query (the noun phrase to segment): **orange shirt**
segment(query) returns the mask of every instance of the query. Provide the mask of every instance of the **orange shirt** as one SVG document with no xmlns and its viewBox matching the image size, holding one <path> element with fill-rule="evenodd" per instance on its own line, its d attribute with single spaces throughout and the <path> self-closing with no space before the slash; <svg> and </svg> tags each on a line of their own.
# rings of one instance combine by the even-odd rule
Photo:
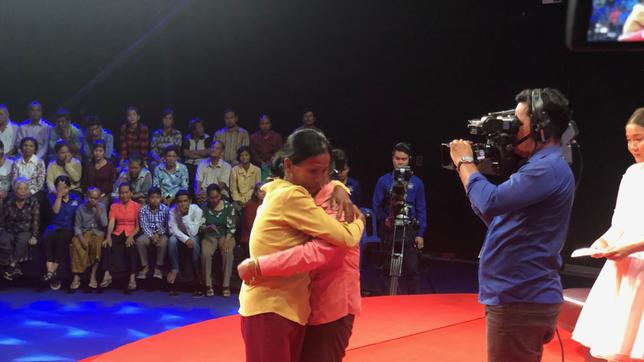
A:
<svg viewBox="0 0 644 362">
<path fill-rule="evenodd" d="M 115 226 L 113 231 L 113 235 L 121 235 L 123 232 L 128 238 L 132 234 L 136 227 L 136 223 L 138 219 L 141 205 L 134 201 L 130 201 L 126 204 L 118 202 L 111 205 L 109 213 L 109 220 L 115 219 Z"/>
</svg>

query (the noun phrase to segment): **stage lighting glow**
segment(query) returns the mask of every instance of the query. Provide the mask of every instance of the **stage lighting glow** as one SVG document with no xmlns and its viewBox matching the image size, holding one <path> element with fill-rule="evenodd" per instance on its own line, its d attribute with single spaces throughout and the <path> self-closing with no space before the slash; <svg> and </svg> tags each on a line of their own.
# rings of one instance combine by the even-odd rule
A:
<svg viewBox="0 0 644 362">
<path fill-rule="evenodd" d="M 34 355 L 30 355 L 14 359 L 15 362 L 47 362 L 54 361 L 58 362 L 75 361 L 72 359 L 56 355 L 42 354 L 36 354 Z"/>
<path fill-rule="evenodd" d="M 0 345 L 12 346 L 13 345 L 21 345 L 26 343 L 26 341 L 15 338 L 9 337 L 5 337 L 7 338 L 0 338 Z"/>
</svg>

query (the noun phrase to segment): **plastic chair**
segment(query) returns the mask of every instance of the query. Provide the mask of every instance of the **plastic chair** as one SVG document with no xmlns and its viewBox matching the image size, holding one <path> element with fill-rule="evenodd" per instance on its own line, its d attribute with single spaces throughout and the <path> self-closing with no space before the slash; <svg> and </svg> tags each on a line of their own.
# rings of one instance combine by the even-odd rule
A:
<svg viewBox="0 0 644 362">
<path fill-rule="evenodd" d="M 377 246 L 379 251 L 382 241 L 378 234 L 377 225 L 377 219 L 372 209 L 366 208 L 360 208 L 361 211 L 365 216 L 367 220 L 371 219 L 371 231 L 369 232 L 368 228 L 365 224 L 365 231 L 362 238 L 360 242 L 360 262 L 362 266 L 366 265 L 367 258 L 366 260 L 364 256 L 366 248 L 372 246 Z"/>
</svg>

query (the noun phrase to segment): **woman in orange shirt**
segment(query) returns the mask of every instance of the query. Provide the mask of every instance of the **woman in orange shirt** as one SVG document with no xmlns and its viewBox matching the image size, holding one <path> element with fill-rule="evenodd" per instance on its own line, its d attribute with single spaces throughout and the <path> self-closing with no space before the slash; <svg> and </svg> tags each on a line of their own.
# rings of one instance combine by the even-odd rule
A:
<svg viewBox="0 0 644 362">
<path fill-rule="evenodd" d="M 261 188 L 267 193 L 259 209 L 250 236 L 250 254 L 253 259 L 302 244 L 314 237 L 324 240 L 335 245 L 351 248 L 358 244 L 364 228 L 364 217 L 354 205 L 353 212 L 359 217 L 351 223 L 341 223 L 316 205 L 311 195 L 316 194 L 326 182 L 330 160 L 328 140 L 317 131 L 307 129 L 295 132 L 288 138 L 284 147 L 283 179 L 276 179 Z M 242 286 L 240 294 L 240 308 L 242 333 L 246 346 L 246 358 L 247 362 L 267 361 L 294 362 L 299 361 L 306 326 L 310 313 L 310 276 L 307 272 L 288 276 L 265 277 L 257 273 L 258 277 Z M 343 191 L 347 200 L 349 195 Z"/>
<path fill-rule="evenodd" d="M 100 287 L 105 289 L 112 281 L 111 272 L 116 261 L 124 261 L 126 269 L 129 275 L 129 282 L 127 288 L 127 293 L 136 289 L 136 281 L 135 277 L 138 253 L 135 244 L 135 238 L 139 231 L 139 214 L 141 205 L 131 200 L 132 194 L 128 183 L 121 183 L 118 189 L 119 197 L 119 201 L 110 206 L 108 228 L 106 239 L 102 243 L 103 248 L 101 253 L 102 257 L 101 261 L 102 267 L 105 272 Z"/>
</svg>

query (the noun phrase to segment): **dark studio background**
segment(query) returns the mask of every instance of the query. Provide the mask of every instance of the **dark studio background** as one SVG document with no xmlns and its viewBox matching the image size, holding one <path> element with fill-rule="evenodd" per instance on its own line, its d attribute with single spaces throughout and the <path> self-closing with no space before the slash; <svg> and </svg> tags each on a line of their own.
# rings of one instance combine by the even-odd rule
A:
<svg viewBox="0 0 644 362">
<path fill-rule="evenodd" d="M 106 127 L 116 133 L 127 105 L 139 105 L 145 122 L 153 129 L 158 128 L 161 108 L 175 108 L 178 127 L 185 131 L 188 120 L 196 115 L 206 120 L 209 134 L 223 126 L 221 110 L 233 106 L 239 113 L 241 126 L 253 133 L 259 112 L 269 113 L 277 130 L 286 135 L 299 124 L 301 109 L 310 106 L 317 112 L 318 124 L 336 145 L 344 147 L 351 157 L 352 175 L 363 183 L 365 207 L 378 177 L 391 169 L 390 153 L 392 145 L 403 139 L 412 143 L 421 164 L 413 167 L 427 186 L 429 223 L 426 245 L 430 251 L 450 251 L 465 259 L 475 259 L 484 236 L 484 227 L 472 213 L 456 174 L 440 169 L 439 143 L 466 136 L 465 121 L 489 111 L 514 108 L 514 95 L 523 88 L 550 86 L 561 89 L 569 97 L 582 133 L 579 139 L 586 164 L 575 206 L 566 254 L 573 248 L 588 245 L 609 226 L 620 177 L 632 160 L 625 147 L 623 125 L 636 106 L 643 106 L 644 56 L 640 54 L 572 54 L 564 46 L 565 4 L 543 5 L 537 0 L 469 1 L 214 1 L 202 0 L 180 1 L 159 0 L 115 1 L 0 1 L 0 101 L 8 103 L 15 123 L 26 118 L 26 104 L 34 98 L 43 102 L 47 118 L 61 105 L 68 107 L 76 118 L 85 113 L 100 114 Z"/>
</svg>

